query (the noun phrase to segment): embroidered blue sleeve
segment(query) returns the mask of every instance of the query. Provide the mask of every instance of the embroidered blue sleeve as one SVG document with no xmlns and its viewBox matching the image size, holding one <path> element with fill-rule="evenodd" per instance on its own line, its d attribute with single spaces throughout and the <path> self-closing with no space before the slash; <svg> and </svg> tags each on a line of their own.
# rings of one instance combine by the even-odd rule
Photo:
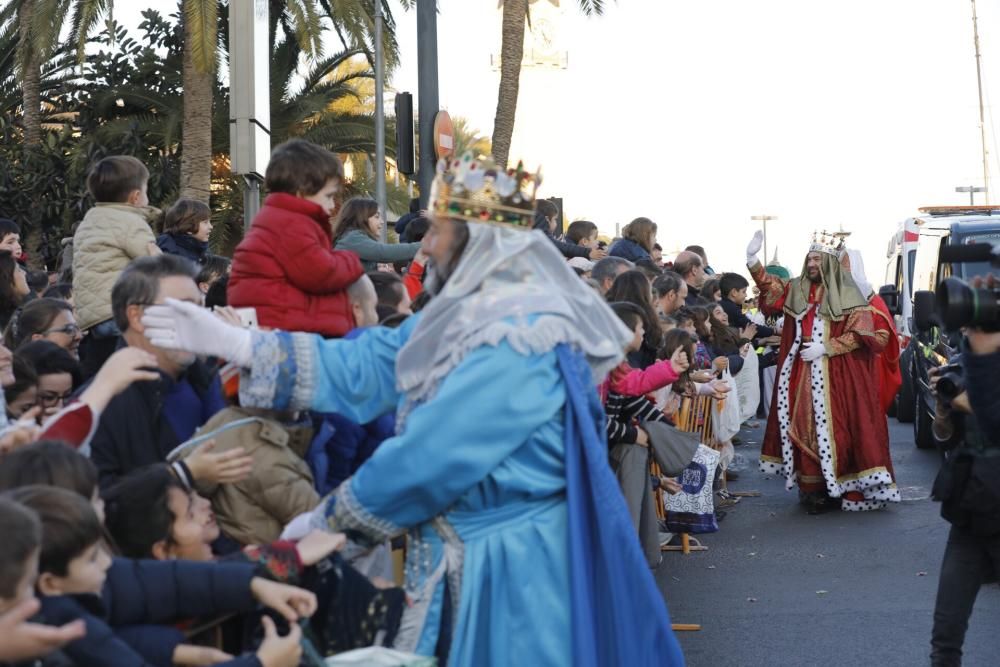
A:
<svg viewBox="0 0 1000 667">
<path fill-rule="evenodd" d="M 405 343 L 416 321 L 412 317 L 398 329 L 374 327 L 353 339 L 326 340 L 315 334 L 272 332 L 253 332 L 253 364 L 241 375 L 240 390 L 241 404 L 247 407 L 257 407 L 281 410 L 307 410 L 341 414 L 359 423 L 367 423 L 384 414 L 394 411 L 399 401 L 395 378 L 395 361 L 399 350 Z"/>
</svg>

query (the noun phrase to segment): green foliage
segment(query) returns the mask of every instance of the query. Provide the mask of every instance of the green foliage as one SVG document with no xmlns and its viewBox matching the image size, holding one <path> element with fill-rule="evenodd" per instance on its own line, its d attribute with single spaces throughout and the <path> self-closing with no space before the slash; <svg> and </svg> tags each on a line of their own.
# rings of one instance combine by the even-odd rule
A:
<svg viewBox="0 0 1000 667">
<path fill-rule="evenodd" d="M 140 158 L 150 170 L 149 200 L 164 209 L 176 199 L 179 188 L 183 108 L 182 71 L 184 43 L 179 13 L 167 18 L 154 10 L 146 10 L 136 36 L 111 21 L 93 38 L 83 63 L 76 68 L 76 44 L 65 45 L 43 67 L 42 94 L 47 107 L 43 117 L 45 133 L 41 147 L 25 151 L 19 109 L 21 100 L 13 54 L 17 38 L 0 32 L 0 185 L 0 215 L 16 219 L 37 247 L 28 247 L 32 257 L 53 266 L 62 240 L 91 205 L 85 184 L 88 167 L 106 155 L 125 154 Z M 281 16 L 273 17 L 276 42 L 271 63 L 272 144 L 297 135 L 321 144 L 338 154 L 374 154 L 374 121 L 364 87 L 373 76 L 360 49 L 350 49 L 315 60 L 302 75 L 297 75 L 304 52 L 301 43 L 281 28 Z M 243 182 L 229 173 L 229 91 L 216 80 L 213 107 L 213 164 L 211 204 L 214 226 L 212 244 L 215 251 L 228 254 L 242 236 Z M 365 170 L 356 170 L 363 182 L 346 189 L 351 192 L 369 191 L 374 182 Z M 220 40 L 227 39 L 225 6 L 218 17 Z"/>
</svg>

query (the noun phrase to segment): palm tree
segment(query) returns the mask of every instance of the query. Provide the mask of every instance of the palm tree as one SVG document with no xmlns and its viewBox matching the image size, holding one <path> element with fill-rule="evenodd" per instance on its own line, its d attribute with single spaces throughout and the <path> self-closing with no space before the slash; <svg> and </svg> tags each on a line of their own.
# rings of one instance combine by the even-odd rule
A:
<svg viewBox="0 0 1000 667">
<path fill-rule="evenodd" d="M 454 155 L 459 156 L 470 150 L 477 158 L 492 154 L 492 147 L 490 138 L 480 134 L 480 130 L 471 127 L 468 120 L 462 117 L 454 117 L 453 121 L 454 143 Z"/>
<path fill-rule="evenodd" d="M 184 98 L 181 163 L 181 196 L 208 203 L 210 197 L 212 164 L 212 138 L 213 94 L 219 50 L 219 0 L 181 0 L 182 18 L 184 34 L 183 81 Z M 271 0 L 270 12 L 297 42 L 303 51 L 310 57 L 320 54 L 322 27 L 319 0 Z M 111 8 L 108 0 L 78 0 L 73 25 L 80 54 L 90 31 L 101 17 Z"/>
<path fill-rule="evenodd" d="M 500 63 L 501 75 L 493 135 L 493 159 L 502 167 L 507 164 L 514 126 L 519 89 L 519 80 L 523 51 L 525 25 L 529 20 L 529 5 L 540 0 L 500 0 L 503 6 L 502 15 L 502 41 Z M 586 15 L 603 14 L 604 0 L 578 0 L 580 8 Z M 558 6 L 559 0 L 545 0 Z"/>
<path fill-rule="evenodd" d="M 55 47 L 58 37 L 51 29 L 51 15 L 60 11 L 59 7 L 66 0 L 13 0 L 0 10 L 0 40 L 9 39 L 13 34 L 17 36 L 14 58 L 20 91 L 25 145 L 29 147 L 36 146 L 41 142 L 42 130 L 41 67 Z"/>
</svg>

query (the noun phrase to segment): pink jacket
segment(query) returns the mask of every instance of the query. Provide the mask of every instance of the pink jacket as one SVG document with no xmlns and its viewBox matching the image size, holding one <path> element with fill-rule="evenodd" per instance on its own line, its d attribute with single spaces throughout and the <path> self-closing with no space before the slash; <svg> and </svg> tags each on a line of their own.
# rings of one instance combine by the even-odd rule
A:
<svg viewBox="0 0 1000 667">
<path fill-rule="evenodd" d="M 675 372 L 669 360 L 661 360 L 642 370 L 632 368 L 627 362 L 623 362 L 610 373 L 607 379 L 599 388 L 600 398 L 604 403 L 609 392 L 630 396 L 644 395 L 672 384 L 679 379 L 679 374 Z"/>
</svg>

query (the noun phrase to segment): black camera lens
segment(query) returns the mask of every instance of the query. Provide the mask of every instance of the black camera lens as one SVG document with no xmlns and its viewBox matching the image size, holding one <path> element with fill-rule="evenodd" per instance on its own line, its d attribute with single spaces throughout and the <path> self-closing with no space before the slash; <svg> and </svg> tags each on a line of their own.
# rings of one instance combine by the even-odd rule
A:
<svg viewBox="0 0 1000 667">
<path fill-rule="evenodd" d="M 974 288 L 958 278 L 945 278 L 936 289 L 937 314 L 946 330 L 954 331 L 964 326 L 975 326 L 990 330 L 1000 322 L 1000 313 L 997 296 L 992 290 Z"/>
<path fill-rule="evenodd" d="M 940 397 L 948 401 L 951 401 L 964 391 L 964 382 L 962 376 L 955 372 L 947 372 L 939 377 L 936 387 L 936 391 Z"/>
</svg>

